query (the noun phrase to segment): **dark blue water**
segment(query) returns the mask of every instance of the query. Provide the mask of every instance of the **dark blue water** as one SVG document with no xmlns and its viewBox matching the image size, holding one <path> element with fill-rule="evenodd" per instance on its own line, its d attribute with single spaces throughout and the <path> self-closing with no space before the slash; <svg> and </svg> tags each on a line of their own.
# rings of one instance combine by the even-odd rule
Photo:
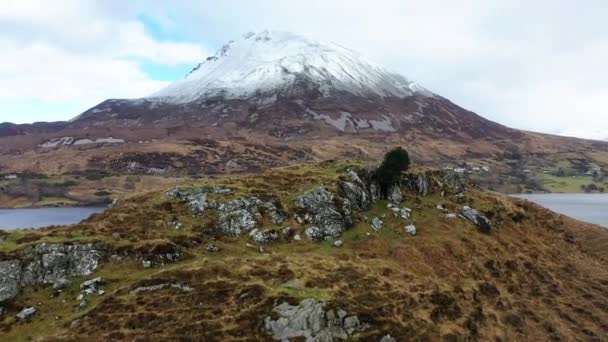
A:
<svg viewBox="0 0 608 342">
<path fill-rule="evenodd" d="M 517 197 L 524 198 L 541 205 L 555 212 L 562 214 L 584 221 L 608 227 L 608 194 L 534 194 L 530 195 L 517 195 Z"/>
<path fill-rule="evenodd" d="M 28 209 L 0 209 L 0 229 L 7 230 L 22 228 L 39 228 L 54 225 L 64 225 L 77 223 L 89 217 L 91 214 L 100 212 L 106 209 L 106 207 L 76 207 L 72 208 L 36 208 Z"/>
</svg>

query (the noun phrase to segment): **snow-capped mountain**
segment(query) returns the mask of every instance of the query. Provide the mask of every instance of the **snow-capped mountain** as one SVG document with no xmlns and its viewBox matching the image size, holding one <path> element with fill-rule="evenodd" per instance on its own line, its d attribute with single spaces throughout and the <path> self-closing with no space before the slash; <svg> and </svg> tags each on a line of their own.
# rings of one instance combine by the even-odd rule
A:
<svg viewBox="0 0 608 342">
<path fill-rule="evenodd" d="M 237 134 L 258 134 L 284 139 L 352 134 L 380 134 L 403 133 L 453 137 L 458 139 L 490 136 L 501 138 L 513 137 L 521 133 L 485 119 L 420 86 L 404 76 L 387 70 L 368 61 L 358 53 L 334 43 L 323 43 L 291 33 L 265 31 L 258 33 L 249 33 L 222 46 L 215 55 L 207 58 L 183 78 L 146 98 L 130 100 L 107 100 L 85 112 L 70 122 L 71 126 L 82 128 L 96 127 L 149 128 L 182 128 L 191 132 L 195 128 L 220 137 Z"/>
<path fill-rule="evenodd" d="M 323 96 L 330 96 L 342 91 L 361 96 L 370 95 L 404 97 L 415 94 L 424 94 L 431 95 L 428 91 L 403 76 L 388 71 L 367 61 L 356 52 L 333 43 L 323 43 L 285 32 L 264 31 L 259 33 L 248 32 L 239 39 L 228 42 L 213 56 L 209 57 L 195 68 L 184 78 L 153 94 L 150 98 L 159 98 L 176 103 L 184 103 L 220 95 L 228 99 L 240 99 L 283 91 L 291 87 L 298 81 L 307 81 L 318 89 Z"/>
</svg>

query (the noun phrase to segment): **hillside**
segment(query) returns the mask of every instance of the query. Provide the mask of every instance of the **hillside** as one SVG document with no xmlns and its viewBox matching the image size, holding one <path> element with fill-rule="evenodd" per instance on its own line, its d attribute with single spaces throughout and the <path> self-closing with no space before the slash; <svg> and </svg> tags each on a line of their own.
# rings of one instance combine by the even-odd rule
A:
<svg viewBox="0 0 608 342">
<path fill-rule="evenodd" d="M 371 341 L 436 340 L 603 340 L 608 334 L 608 231 L 561 216 L 528 202 L 479 189 L 456 173 L 417 167 L 403 174 L 398 184 L 382 197 L 369 166 L 347 162 L 325 162 L 269 169 L 256 175 L 226 176 L 196 181 L 188 186 L 135 194 L 125 197 L 108 210 L 74 226 L 12 232 L 0 238 L 0 301 L 5 312 L 0 321 L 0 340 L 82 340 L 94 337 L 104 340 L 156 340 L 259 341 L 299 336 L 328 340 L 343 338 Z M 14 316 L 24 308 L 33 306 L 36 313 L 21 320 Z"/>
</svg>

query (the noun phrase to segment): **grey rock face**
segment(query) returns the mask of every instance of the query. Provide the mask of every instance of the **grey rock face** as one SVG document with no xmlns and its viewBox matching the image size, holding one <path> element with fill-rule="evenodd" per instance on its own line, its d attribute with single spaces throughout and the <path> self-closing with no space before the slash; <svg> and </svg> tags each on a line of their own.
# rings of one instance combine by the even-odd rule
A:
<svg viewBox="0 0 608 342">
<path fill-rule="evenodd" d="M 22 320 L 28 319 L 32 317 L 36 312 L 36 309 L 33 307 L 28 307 L 19 312 L 16 316 L 18 318 Z"/>
<path fill-rule="evenodd" d="M 388 198 L 387 199 L 392 203 L 396 205 L 400 204 L 403 199 L 403 196 L 400 187 L 397 185 L 393 185 L 390 189 L 388 194 Z"/>
<path fill-rule="evenodd" d="M 274 320 L 270 317 L 265 318 L 265 326 L 267 331 L 275 340 L 286 341 L 293 338 L 304 338 L 307 342 L 318 341 L 324 341 L 347 340 L 354 332 L 366 330 L 367 326 L 359 321 L 358 316 L 350 316 L 342 310 L 335 311 L 331 309 L 327 310 L 325 302 L 318 302 L 314 299 L 303 299 L 296 307 L 286 303 L 282 303 L 273 309 L 278 314 L 278 318 Z"/>
<path fill-rule="evenodd" d="M 221 231 L 228 235 L 237 236 L 243 231 L 250 231 L 256 227 L 257 223 L 257 218 L 263 213 L 267 214 L 270 218 L 273 224 L 280 224 L 284 221 L 284 217 L 273 202 L 261 200 L 255 197 L 251 197 L 222 202 L 213 202 L 209 203 L 208 208 L 218 209 L 219 215 L 218 225 Z"/>
<path fill-rule="evenodd" d="M 22 275 L 21 265 L 19 260 L 0 261 L 0 302 L 4 302 L 6 300 L 14 297 L 18 294 L 20 287 L 21 273 Z"/>
<path fill-rule="evenodd" d="M 350 182 L 340 182 L 340 191 L 346 201 L 347 199 L 351 210 L 368 210 L 371 200 L 366 184 L 362 181 L 358 174 L 354 170 L 350 169 L 346 171 L 350 178 Z"/>
<path fill-rule="evenodd" d="M 98 268 L 102 253 L 96 244 L 49 244 L 43 243 L 22 252 L 14 259 L 0 262 L 0 303 L 15 297 L 21 287 L 36 285 L 52 285 L 56 288 L 62 288 L 69 284 L 72 277 L 90 275 Z"/>
<path fill-rule="evenodd" d="M 375 232 L 379 232 L 382 229 L 384 222 L 377 217 L 374 217 L 371 222 L 371 227 Z"/>
<path fill-rule="evenodd" d="M 488 218 L 481 214 L 476 210 L 468 206 L 464 206 L 461 210 L 460 213 L 463 217 L 477 226 L 481 232 L 488 234 L 492 232 L 493 228 L 491 222 Z"/>
<path fill-rule="evenodd" d="M 371 181 L 369 185 L 370 198 L 372 202 L 375 202 L 381 199 L 382 195 L 381 194 L 381 190 L 380 186 L 377 181 Z"/>
<path fill-rule="evenodd" d="M 305 230 L 306 235 L 313 240 L 321 240 L 328 236 L 331 237 L 337 236 L 345 230 L 349 224 L 351 218 L 350 213 L 344 214 L 339 211 L 334 202 L 334 195 L 330 192 L 323 188 L 316 189 L 305 193 L 298 197 L 295 202 L 296 208 L 302 212 L 305 221 L 313 225 L 313 226 Z"/>
</svg>

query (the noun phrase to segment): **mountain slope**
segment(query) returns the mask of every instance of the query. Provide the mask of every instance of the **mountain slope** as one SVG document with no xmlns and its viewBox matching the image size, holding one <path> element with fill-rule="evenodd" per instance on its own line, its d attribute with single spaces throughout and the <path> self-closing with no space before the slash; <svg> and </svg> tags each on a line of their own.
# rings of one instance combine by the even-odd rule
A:
<svg viewBox="0 0 608 342">
<path fill-rule="evenodd" d="M 608 183 L 602 178 L 585 178 L 572 185 L 572 176 L 586 177 L 587 172 L 599 169 L 608 170 L 608 143 L 527 132 L 503 126 L 461 107 L 399 75 L 372 64 L 354 52 L 335 44 L 321 43 L 289 33 L 264 32 L 256 34 L 248 34 L 226 45 L 180 80 L 148 97 L 139 99 L 109 99 L 86 111 L 69 122 L 31 125 L 0 125 L 0 173 L 38 173 L 57 176 L 92 173 L 108 175 L 205 176 L 227 172 L 258 172 L 266 168 L 310 161 L 350 158 L 369 160 L 380 158 L 390 147 L 405 146 L 418 162 L 435 166 L 470 169 L 484 166 L 488 170 L 479 181 L 495 190 L 514 192 L 547 190 L 542 181 L 564 184 L 551 189 L 581 189 L 580 182 L 608 188 Z"/>
</svg>

